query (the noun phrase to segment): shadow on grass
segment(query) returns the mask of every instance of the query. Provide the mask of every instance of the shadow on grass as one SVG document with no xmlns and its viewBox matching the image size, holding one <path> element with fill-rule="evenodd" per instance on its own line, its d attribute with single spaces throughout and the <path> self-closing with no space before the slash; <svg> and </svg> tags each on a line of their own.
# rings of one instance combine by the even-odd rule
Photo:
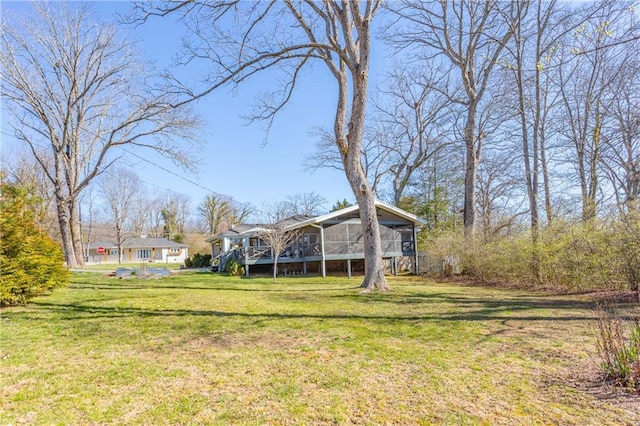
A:
<svg viewBox="0 0 640 426">
<path fill-rule="evenodd" d="M 123 307 L 91 306 L 80 304 L 59 304 L 43 302 L 34 302 L 30 304 L 38 310 L 44 310 L 54 314 L 58 314 L 61 320 L 77 320 L 99 318 L 138 317 L 199 317 L 203 316 L 220 317 L 249 318 L 267 320 L 297 319 L 342 320 L 361 320 L 386 322 L 453 321 L 499 321 L 503 322 L 512 321 L 588 321 L 595 320 L 596 316 L 584 314 L 580 315 L 576 314 L 560 315 L 558 311 L 542 314 L 537 312 L 521 316 L 521 312 L 541 310 L 551 307 L 556 310 L 565 309 L 576 309 L 575 305 L 559 303 L 559 304 L 526 301 L 509 303 L 495 303 L 476 300 L 472 302 L 477 309 L 464 312 L 436 312 L 428 314 L 404 315 L 392 315 L 346 314 L 268 313 L 233 312 L 208 310 L 170 309 L 154 309 Z M 510 314 L 518 311 L 517 315 Z"/>
<path fill-rule="evenodd" d="M 488 300 L 476 297 L 468 297 L 450 293 L 441 292 L 437 293 L 422 293 L 402 294 L 395 298 L 393 293 L 389 294 L 382 293 L 370 294 L 364 298 L 360 295 L 347 294 L 343 295 L 333 295 L 328 297 L 356 300 L 367 303 L 388 303 L 402 305 L 419 305 L 427 303 L 448 303 L 462 309 L 471 308 L 481 306 L 492 310 L 499 309 L 507 311 L 514 311 L 534 309 L 573 310 L 592 310 L 596 305 L 595 301 L 550 297 L 510 296 Z"/>
<path fill-rule="evenodd" d="M 156 282 L 162 279 L 154 279 L 138 280 L 128 279 L 126 280 L 119 280 L 112 283 L 100 282 L 99 284 L 88 282 L 81 282 L 75 281 L 66 288 L 73 289 L 81 289 L 85 290 L 89 289 L 110 290 L 140 290 L 163 289 L 192 290 L 222 291 L 253 292 L 274 292 L 278 293 L 303 292 L 316 292 L 339 291 L 359 289 L 359 286 L 337 287 L 325 287 L 301 288 L 297 287 L 292 289 L 291 287 L 275 288 L 261 288 L 257 287 L 251 288 L 238 286 L 234 287 L 226 285 L 222 286 L 214 284 L 210 286 L 195 286 L 190 284 L 180 285 L 163 285 L 162 282 Z M 277 285 L 277 283 L 273 284 L 244 283 L 256 286 L 265 285 Z"/>
</svg>

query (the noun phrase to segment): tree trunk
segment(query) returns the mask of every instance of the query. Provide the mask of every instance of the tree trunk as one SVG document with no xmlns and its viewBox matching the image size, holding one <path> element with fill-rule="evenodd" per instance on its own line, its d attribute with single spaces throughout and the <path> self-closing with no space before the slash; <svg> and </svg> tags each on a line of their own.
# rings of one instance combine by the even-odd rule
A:
<svg viewBox="0 0 640 426">
<path fill-rule="evenodd" d="M 476 189 L 477 171 L 480 151 L 479 142 L 475 138 L 476 105 L 471 103 L 468 110 L 464 133 L 466 152 L 466 161 L 464 191 L 464 203 L 463 220 L 465 232 L 465 236 L 472 237 L 475 233 L 476 199 Z"/>
<path fill-rule="evenodd" d="M 277 252 L 276 254 L 274 251 L 274 256 L 273 275 L 273 282 L 275 283 L 277 279 L 277 272 L 278 260 L 279 256 Z"/>
<path fill-rule="evenodd" d="M 364 281 L 361 286 L 367 291 L 371 291 L 375 289 L 386 291 L 390 288 L 384 274 L 384 266 L 382 256 L 382 246 L 374 194 L 368 182 L 358 156 L 358 158 L 350 152 L 343 161 L 345 161 L 345 169 L 347 178 L 356 197 L 359 209 L 363 233 L 364 251 L 365 273 Z"/>
<path fill-rule="evenodd" d="M 540 124 L 540 69 L 536 66 L 535 75 L 535 96 L 533 128 L 531 130 L 531 148 L 529 140 L 529 130 L 526 109 L 525 93 L 523 68 L 524 64 L 523 53 L 525 41 L 522 37 L 520 24 L 515 30 L 517 62 L 516 79 L 518 91 L 518 99 L 519 115 L 522 135 L 522 148 L 525 171 L 525 181 L 529 203 L 531 239 L 532 243 L 531 260 L 531 271 L 536 282 L 540 283 L 542 279 L 541 275 L 539 237 L 538 186 L 539 167 L 538 156 L 539 149 L 538 138 L 538 128 Z M 536 63 L 540 63 L 540 35 L 538 33 L 536 51 Z"/>
<path fill-rule="evenodd" d="M 62 197 L 58 196 L 56 198 L 57 215 L 60 231 L 60 235 L 67 267 L 72 268 L 76 268 L 77 266 L 76 256 L 72 239 L 72 235 L 69 217 L 70 215 L 67 208 L 67 204 Z"/>
<path fill-rule="evenodd" d="M 593 132 L 593 144 L 591 156 L 589 159 L 590 163 L 589 168 L 590 175 L 589 180 L 589 185 L 587 193 L 587 197 L 583 211 L 583 218 L 586 222 L 595 219 L 597 207 L 596 202 L 596 197 L 598 185 L 598 172 L 597 172 L 600 154 L 600 136 L 602 124 L 602 117 L 600 111 L 600 98 L 596 102 L 595 120 L 595 124 Z"/>
<path fill-rule="evenodd" d="M 118 263 L 121 264 L 122 262 L 122 254 L 123 238 L 122 229 L 117 224 L 115 228 L 115 233 L 116 241 L 118 249 Z"/>
<path fill-rule="evenodd" d="M 339 69 L 334 69 L 334 75 L 338 82 L 338 102 L 334 127 L 334 131 L 336 138 L 336 144 L 340 152 L 346 176 L 358 203 L 363 231 L 364 249 L 365 277 L 361 286 L 367 291 L 378 290 L 385 291 L 389 289 L 384 272 L 384 266 L 382 256 L 382 245 L 380 237 L 379 226 L 375 204 L 375 195 L 367 179 L 366 173 L 362 165 L 361 159 L 367 101 L 369 66 L 370 42 L 369 24 L 368 20 L 363 20 L 358 26 L 358 42 L 349 47 L 354 58 L 359 59 L 349 64 L 351 84 L 347 82 L 347 64 L 341 61 Z M 349 89 L 352 89 L 352 98 L 349 109 L 348 97 Z M 347 115 L 349 119 L 347 126 Z"/>
<path fill-rule="evenodd" d="M 372 192 L 364 190 L 358 194 L 357 200 L 360 211 L 362 226 L 364 245 L 365 269 L 365 275 L 362 287 L 369 291 L 376 289 L 383 291 L 390 290 L 384 272 L 384 265 L 382 257 L 382 246 L 375 202 Z"/>
<path fill-rule="evenodd" d="M 80 224 L 80 220 L 79 207 L 76 199 L 75 198 L 68 203 L 70 212 L 70 224 L 72 240 L 77 265 L 80 267 L 84 267 L 84 253 L 82 239 L 82 233 Z"/>
</svg>

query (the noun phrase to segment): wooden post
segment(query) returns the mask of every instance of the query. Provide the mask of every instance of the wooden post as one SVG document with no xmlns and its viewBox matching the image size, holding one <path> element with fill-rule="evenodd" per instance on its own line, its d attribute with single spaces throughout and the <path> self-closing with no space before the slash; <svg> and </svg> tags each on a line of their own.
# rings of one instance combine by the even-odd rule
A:
<svg viewBox="0 0 640 426">
<path fill-rule="evenodd" d="M 349 279 L 351 279 L 352 275 L 351 274 L 351 259 L 347 259 L 347 274 Z"/>
<path fill-rule="evenodd" d="M 321 260 L 321 274 L 324 279 L 326 276 L 326 262 L 325 247 L 324 240 L 325 242 L 324 233 L 324 227 L 320 225 L 311 225 L 320 229 L 320 238 Z"/>
<path fill-rule="evenodd" d="M 415 226 L 415 224 L 413 224 L 413 235 L 414 255 L 414 273 L 415 275 L 419 275 L 419 271 L 418 258 L 419 254 L 418 251 L 417 230 Z"/>
<path fill-rule="evenodd" d="M 244 265 L 245 269 L 245 274 L 246 278 L 249 278 L 249 273 L 248 256 L 249 240 L 250 242 L 249 237 L 244 237 L 243 242 Z"/>
</svg>

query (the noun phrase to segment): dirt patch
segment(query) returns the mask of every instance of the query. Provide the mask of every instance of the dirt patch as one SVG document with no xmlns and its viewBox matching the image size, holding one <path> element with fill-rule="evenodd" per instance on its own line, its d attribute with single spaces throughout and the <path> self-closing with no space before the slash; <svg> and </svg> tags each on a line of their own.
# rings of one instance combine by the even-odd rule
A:
<svg viewBox="0 0 640 426">
<path fill-rule="evenodd" d="M 572 368 L 564 379 L 565 383 L 574 389 L 590 395 L 594 397 L 600 402 L 628 412 L 640 423 L 640 392 L 629 389 L 616 386 L 612 383 L 606 381 L 604 376 L 597 366 L 599 360 L 591 358 L 583 364 Z"/>
<path fill-rule="evenodd" d="M 627 412 L 634 418 L 635 424 L 640 425 L 640 391 L 618 386 L 608 380 L 598 366 L 600 361 L 595 355 L 570 368 L 559 377 L 548 378 L 543 381 L 550 385 L 562 385 L 567 386 L 583 394 L 589 395 L 595 398 L 596 404 L 609 407 Z M 589 311 L 590 307 L 595 308 L 599 305 L 603 305 L 617 308 L 629 316 L 636 314 L 640 315 L 640 305 L 637 300 L 638 293 L 626 290 L 608 290 L 577 292 L 569 292 L 554 288 L 543 288 L 517 284 L 494 283 L 480 282 L 463 276 L 439 278 L 438 281 L 444 283 L 453 283 L 465 286 L 492 288 L 504 290 L 528 290 L 556 296 L 572 296 L 569 301 L 584 302 L 582 308 Z M 546 350 L 529 349 L 527 355 L 542 362 L 563 358 L 568 361 L 561 350 L 550 352 Z M 549 306 L 567 304 L 567 300 L 555 301 L 548 301 Z M 511 334 L 516 334 L 525 330 L 511 329 L 504 332 Z M 535 331 L 531 327 L 527 327 L 525 333 L 529 335 Z M 548 327 L 541 330 L 548 332 Z"/>
</svg>

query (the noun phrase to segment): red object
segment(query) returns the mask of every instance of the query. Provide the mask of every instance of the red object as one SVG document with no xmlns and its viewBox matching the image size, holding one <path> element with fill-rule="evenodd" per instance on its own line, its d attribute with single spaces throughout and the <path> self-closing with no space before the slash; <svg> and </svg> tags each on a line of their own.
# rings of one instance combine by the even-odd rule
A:
<svg viewBox="0 0 640 426">
<path fill-rule="evenodd" d="M 103 246 L 99 246 L 96 248 L 96 252 L 99 254 L 104 254 L 105 252 L 105 248 Z"/>
</svg>

